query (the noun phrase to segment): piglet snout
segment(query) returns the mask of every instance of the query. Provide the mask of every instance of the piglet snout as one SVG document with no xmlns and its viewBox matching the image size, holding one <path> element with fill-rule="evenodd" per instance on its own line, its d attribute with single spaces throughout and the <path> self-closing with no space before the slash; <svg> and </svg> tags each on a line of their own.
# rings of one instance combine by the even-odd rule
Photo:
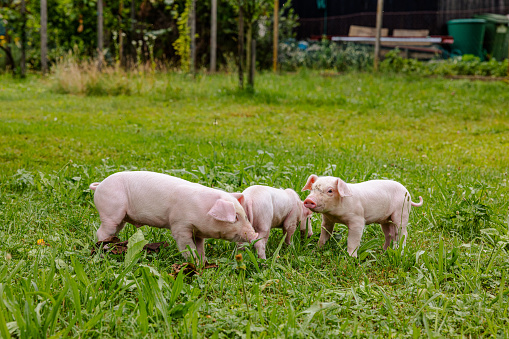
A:
<svg viewBox="0 0 509 339">
<path fill-rule="evenodd" d="M 307 208 L 312 209 L 316 208 L 317 205 L 316 204 L 312 199 L 308 198 L 304 200 L 304 206 Z"/>
</svg>

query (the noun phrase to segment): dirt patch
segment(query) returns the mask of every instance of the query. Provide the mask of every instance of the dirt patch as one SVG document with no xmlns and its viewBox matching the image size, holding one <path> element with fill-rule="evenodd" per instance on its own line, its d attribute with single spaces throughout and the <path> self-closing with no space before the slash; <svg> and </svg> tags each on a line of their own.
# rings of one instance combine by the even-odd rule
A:
<svg viewBox="0 0 509 339">
<path fill-rule="evenodd" d="M 113 254 L 121 254 L 127 252 L 128 241 L 122 241 L 118 238 L 114 236 L 108 238 L 103 241 L 98 241 L 95 246 L 91 251 L 91 255 L 93 255 L 99 251 L 106 251 Z M 158 253 L 161 249 L 170 245 L 166 242 L 159 242 L 157 243 L 150 243 L 145 245 L 143 249 L 149 253 Z"/>
<path fill-rule="evenodd" d="M 95 246 L 91 251 L 91 256 L 99 252 L 106 252 L 114 254 L 122 254 L 127 252 L 128 241 L 123 241 L 114 236 L 106 239 L 103 241 L 98 241 Z M 201 274 L 205 269 L 218 268 L 218 265 L 205 262 L 204 267 L 196 267 L 196 265 L 192 263 L 174 264 L 171 267 L 171 271 L 170 275 L 176 277 L 181 270 L 187 276 L 191 276 L 197 274 Z M 150 243 L 145 245 L 143 249 L 149 253 L 158 253 L 161 249 L 170 245 L 166 242 L 159 242 L 157 243 Z"/>
</svg>

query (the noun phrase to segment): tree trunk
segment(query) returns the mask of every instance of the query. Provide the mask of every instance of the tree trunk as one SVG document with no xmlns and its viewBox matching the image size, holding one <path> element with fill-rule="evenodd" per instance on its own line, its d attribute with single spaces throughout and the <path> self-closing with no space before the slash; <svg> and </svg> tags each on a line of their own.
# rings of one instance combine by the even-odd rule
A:
<svg viewBox="0 0 509 339">
<path fill-rule="evenodd" d="M 124 64 L 123 59 L 123 32 L 122 27 L 123 19 L 122 15 L 123 9 L 123 0 L 120 0 L 119 5 L 119 33 L 118 37 L 119 41 L 118 40 L 119 48 L 119 64 L 122 65 Z"/>
<path fill-rule="evenodd" d="M 47 0 L 41 0 L 40 4 L 41 26 L 40 32 L 41 36 L 41 67 L 43 75 L 47 74 L 48 70 L 47 49 Z"/>
<path fill-rule="evenodd" d="M 190 65 L 189 69 L 194 78 L 195 75 L 196 55 L 196 38 L 195 40 L 196 32 L 196 0 L 191 0 L 191 6 L 189 15 L 190 35 Z"/>
<path fill-rule="evenodd" d="M 243 78 L 244 77 L 243 73 L 243 69 L 244 47 L 244 26 L 243 9 L 240 5 L 239 9 L 238 36 L 238 62 L 239 82 L 239 86 L 241 89 L 244 87 L 243 84 L 244 83 Z"/>
<path fill-rule="evenodd" d="M 252 85 L 252 81 L 253 81 L 251 72 L 252 64 L 252 29 L 253 23 L 251 22 L 247 22 L 246 41 L 246 69 L 248 73 L 248 86 L 251 87 Z"/>
<path fill-rule="evenodd" d="M 11 52 L 9 47 L 6 47 L 0 46 L 0 50 L 1 48 L 5 53 L 6 57 L 8 60 L 8 64 L 12 65 L 11 66 L 11 68 L 14 72 L 15 66 L 14 59 Z"/>
<path fill-rule="evenodd" d="M 21 0 L 21 14 L 22 18 L 21 35 L 21 50 L 20 71 L 20 75 L 23 79 L 26 75 L 26 20 L 26 7 L 25 0 Z"/>
<path fill-rule="evenodd" d="M 278 48 L 279 25 L 279 0 L 275 0 L 274 5 L 274 11 L 273 38 L 273 71 L 276 72 L 277 70 Z"/>
<path fill-rule="evenodd" d="M 136 12 L 136 0 L 131 0 L 130 20 L 130 24 L 129 41 L 133 41 L 135 40 L 134 36 L 135 32 Z M 134 63 L 136 52 L 136 48 L 130 43 L 128 43 L 129 48 L 131 56 L 129 60 L 129 65 L 130 65 L 131 61 L 133 65 L 135 65 L 135 61 Z"/>
<path fill-rule="evenodd" d="M 378 0 L 377 6 L 376 23 L 376 37 L 375 41 L 374 62 L 374 70 L 378 72 L 379 65 L 380 51 L 380 43 L 381 33 L 382 23 L 383 15 L 382 17 L 383 9 L 383 0 Z"/>
<path fill-rule="evenodd" d="M 217 0 L 212 0 L 211 5 L 211 30 L 210 53 L 210 72 L 212 73 L 216 72 L 216 62 L 217 56 L 216 58 L 217 48 Z"/>
<path fill-rule="evenodd" d="M 102 0 L 98 0 L 97 5 L 97 38 L 98 60 L 98 67 L 99 71 L 101 70 L 103 62 L 103 46 L 104 42 L 103 37 L 103 4 Z"/>
<path fill-rule="evenodd" d="M 254 81 L 256 66 L 256 40 L 252 38 L 251 45 L 251 67 L 249 68 L 248 81 L 249 87 L 253 88 L 254 90 Z"/>
</svg>

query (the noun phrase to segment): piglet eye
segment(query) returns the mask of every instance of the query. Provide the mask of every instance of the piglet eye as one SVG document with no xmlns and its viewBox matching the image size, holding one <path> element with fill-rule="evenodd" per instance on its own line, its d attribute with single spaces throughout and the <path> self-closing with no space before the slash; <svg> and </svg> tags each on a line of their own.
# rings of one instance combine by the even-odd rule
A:
<svg viewBox="0 0 509 339">
<path fill-rule="evenodd" d="M 239 214 L 237 213 L 235 218 L 235 222 L 237 222 L 239 219 Z"/>
<path fill-rule="evenodd" d="M 333 192 L 332 188 L 331 190 L 330 188 L 328 191 L 329 194 L 332 194 Z"/>
</svg>

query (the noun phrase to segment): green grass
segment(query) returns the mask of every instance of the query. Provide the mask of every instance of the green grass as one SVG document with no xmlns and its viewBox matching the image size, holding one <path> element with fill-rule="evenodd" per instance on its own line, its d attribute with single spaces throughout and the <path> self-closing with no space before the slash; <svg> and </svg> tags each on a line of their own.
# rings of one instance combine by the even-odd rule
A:
<svg viewBox="0 0 509 339">
<path fill-rule="evenodd" d="M 305 71 L 291 75 L 262 74 L 257 79 L 255 94 L 237 91 L 235 75 L 200 75 L 194 80 L 180 74 L 132 75 L 122 84 L 129 96 L 66 94 L 58 78 L 17 80 L 0 75 L 0 275 L 0 337 L 268 337 L 452 337 L 509 337 L 508 235 L 509 93 L 507 84 L 353 73 L 333 77 Z M 118 236 L 124 240 L 171 243 L 159 253 L 146 255 L 133 248 L 127 256 L 90 255 L 99 221 L 88 185 L 117 171 L 142 169 L 163 172 L 234 193 L 256 183 L 294 189 L 299 193 L 310 173 L 339 176 L 349 183 L 384 177 L 402 182 L 414 197 L 423 196 L 425 204 L 411 212 L 407 247 L 382 252 L 383 234 L 378 225 L 367 225 L 359 251 L 360 259 L 349 258 L 346 252 L 346 226 L 336 225 L 335 234 L 323 249 L 317 249 L 320 215 L 313 216 L 314 237 L 304 241 L 295 236 L 291 246 L 282 245 L 282 232 L 274 230 L 269 240 L 266 261 L 255 259 L 250 250 L 243 252 L 243 262 L 235 261 L 235 244 L 210 238 L 206 245 L 207 257 L 220 266 L 190 277 L 172 274 L 172 264 L 183 262 L 169 231 L 143 227 L 141 234 L 130 224 Z M 37 239 L 43 239 L 48 246 L 37 246 Z"/>
</svg>

